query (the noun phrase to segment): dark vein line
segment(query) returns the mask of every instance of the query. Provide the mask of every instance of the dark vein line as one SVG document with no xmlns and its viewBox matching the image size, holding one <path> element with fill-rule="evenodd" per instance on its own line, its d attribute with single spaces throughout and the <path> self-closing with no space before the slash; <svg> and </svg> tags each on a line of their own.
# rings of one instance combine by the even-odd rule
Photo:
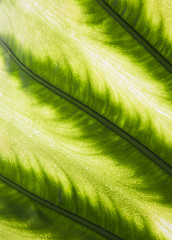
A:
<svg viewBox="0 0 172 240">
<path fill-rule="evenodd" d="M 155 163 L 162 169 L 171 176 L 172 176 L 172 167 L 158 156 L 145 146 L 127 133 L 113 123 L 108 120 L 98 113 L 84 104 L 77 100 L 61 90 L 55 87 L 37 75 L 35 74 L 24 65 L 21 62 L 14 54 L 5 43 L 1 40 L 0 39 L 0 43 L 6 50 L 19 67 L 24 71 L 31 77 L 41 84 L 42 85 L 50 90 L 56 94 L 60 96 L 76 106 L 82 110 L 87 113 L 98 121 L 117 134 L 128 142 L 138 150 L 146 156 Z"/>
<path fill-rule="evenodd" d="M 115 20 L 119 22 L 119 23 L 127 32 L 131 34 L 133 38 L 137 40 L 140 44 L 154 56 L 157 61 L 171 73 L 172 73 L 172 64 L 159 53 L 152 45 L 148 42 L 138 33 L 123 19 L 103 0 L 96 0 L 99 4 L 100 5 L 112 16 Z"/>
<path fill-rule="evenodd" d="M 0 180 L 7 184 L 11 187 L 15 189 L 31 199 L 48 208 L 60 214 L 65 216 L 82 225 L 94 231 L 100 235 L 110 240 L 122 240 L 122 239 L 112 233 L 97 225 L 88 220 L 85 219 L 71 212 L 44 199 L 34 194 L 23 188 L 17 184 L 5 177 L 0 174 Z"/>
</svg>

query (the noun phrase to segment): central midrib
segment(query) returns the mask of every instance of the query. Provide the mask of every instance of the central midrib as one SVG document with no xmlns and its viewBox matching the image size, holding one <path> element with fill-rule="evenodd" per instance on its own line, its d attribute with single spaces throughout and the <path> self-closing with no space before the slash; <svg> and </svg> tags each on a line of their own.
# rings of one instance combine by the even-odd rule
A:
<svg viewBox="0 0 172 240">
<path fill-rule="evenodd" d="M 74 98 L 61 90 L 55 87 L 34 73 L 23 64 L 14 54 L 4 42 L 0 39 L 0 43 L 6 50 L 19 67 L 25 72 L 32 78 L 51 91 L 65 99 L 87 113 L 95 119 L 117 134 L 128 142 L 132 145 L 138 150 L 146 156 L 155 163 L 166 172 L 170 175 L 172 176 L 172 167 L 169 165 L 163 160 L 149 149 L 141 143 L 127 133 L 116 125 L 89 107 Z"/>
</svg>

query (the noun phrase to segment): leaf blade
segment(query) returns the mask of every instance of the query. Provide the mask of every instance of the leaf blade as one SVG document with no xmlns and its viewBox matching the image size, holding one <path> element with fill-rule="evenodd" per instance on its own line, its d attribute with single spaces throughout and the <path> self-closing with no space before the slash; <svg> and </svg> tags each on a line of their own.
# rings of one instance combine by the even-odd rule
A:
<svg viewBox="0 0 172 240">
<path fill-rule="evenodd" d="M 2 53 L 9 60 L 1 61 L 1 90 L 4 89 L 2 93 L 2 105 L 1 119 L 4 119 L 1 130 L 2 135 L 1 154 L 1 168 L 6 177 L 7 177 L 26 189 L 51 202 L 62 206 L 68 210 L 94 222 L 94 223 L 123 238 L 137 239 L 138 235 L 143 238 L 151 239 L 155 237 L 158 239 L 168 239 L 170 235 L 166 235 L 166 231 L 162 230 L 159 233 L 159 224 L 163 227 L 162 220 L 168 222 L 167 231 L 171 220 L 169 214 L 171 210 L 168 200 L 171 199 L 171 191 L 169 187 L 171 184 L 171 178 L 155 165 L 135 149 L 119 137 L 113 134 L 99 123 L 95 125 L 95 120 L 83 113 L 67 102 L 43 87 L 28 76 L 20 69 L 16 65 L 2 49 Z M 62 195 L 59 198 L 59 191 L 60 187 Z M 8 91 L 10 85 L 11 91 Z"/>
<path fill-rule="evenodd" d="M 140 142 L 170 165 L 172 160 L 171 157 L 172 152 L 171 148 L 172 140 L 171 132 L 172 127 L 171 120 L 172 116 L 171 97 L 171 75 L 166 71 L 130 36 L 94 2 L 90 1 L 86 4 L 83 2 L 73 1 L 56 4 L 49 6 L 40 3 L 36 6 L 30 1 L 29 5 L 23 1 L 13 2 L 11 3 L 5 3 L 3 7 L 2 17 L 5 23 L 8 22 L 9 27 L 1 25 L 1 36 L 20 60 L 33 72 L 53 85 L 75 98 L 115 124 Z M 33 34 L 27 34 L 27 30 L 28 20 L 32 17 Z M 68 9 L 72 8 L 77 13 L 74 18 L 70 12 L 68 17 L 64 13 L 64 8 Z M 26 33 L 21 35 L 18 26 L 22 23 Z M 12 27 L 10 21 L 15 22 L 16 26 L 15 31 Z M 16 17 L 18 12 L 20 12 L 21 18 Z M 110 31 L 112 27 L 117 31 L 114 32 Z M 11 36 L 14 30 L 15 32 L 15 37 Z M 64 16 L 60 13 L 63 12 Z"/>
</svg>

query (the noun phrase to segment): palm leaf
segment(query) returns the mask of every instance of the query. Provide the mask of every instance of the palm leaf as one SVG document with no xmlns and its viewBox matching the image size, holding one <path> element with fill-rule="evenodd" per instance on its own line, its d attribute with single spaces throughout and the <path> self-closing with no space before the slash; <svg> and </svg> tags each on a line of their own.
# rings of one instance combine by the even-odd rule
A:
<svg viewBox="0 0 172 240">
<path fill-rule="evenodd" d="M 171 74 L 140 44 L 95 1 L 51 1 L 47 3 L 40 1 L 12 1 L 0 2 L 0 15 L 2 20 L 0 27 L 1 45 L 0 70 L 1 100 L 1 142 L 0 149 L 2 190 L 1 195 L 1 226 L 3 239 L 11 239 L 14 233 L 16 239 L 32 238 L 55 239 L 101 239 L 105 238 L 110 239 L 170 239 L 172 222 L 171 215 L 171 152 L 172 130 L 171 115 Z M 57 213 L 63 214 L 72 220 L 66 219 Z M 62 221 L 67 225 L 68 233 L 63 226 Z M 73 219 L 82 225 L 74 224 Z M 27 221 L 34 221 L 32 226 Z M 28 213 L 31 207 L 33 214 Z M 96 234 L 93 230 L 101 235 Z"/>
</svg>

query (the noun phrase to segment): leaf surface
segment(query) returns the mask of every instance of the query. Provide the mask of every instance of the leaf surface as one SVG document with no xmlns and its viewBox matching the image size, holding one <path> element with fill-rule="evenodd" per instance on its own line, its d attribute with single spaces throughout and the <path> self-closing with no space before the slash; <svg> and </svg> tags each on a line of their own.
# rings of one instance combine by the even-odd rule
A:
<svg viewBox="0 0 172 240">
<path fill-rule="evenodd" d="M 1 191 L 2 198 L 7 205 L 2 205 L 1 218 L 1 227 L 4 239 L 10 239 L 13 233 L 23 236 L 31 236 L 46 239 L 48 234 L 49 239 L 57 239 L 58 233 L 65 236 L 65 229 L 56 229 L 55 224 L 65 221 L 69 228 L 75 226 L 72 222 L 45 208 L 47 201 L 68 211 L 105 230 L 102 235 L 107 231 L 112 234 L 104 237 L 111 239 L 121 238 L 126 239 L 168 239 L 172 238 L 171 228 L 172 224 L 171 213 L 171 176 L 162 169 L 136 148 L 135 144 L 131 145 L 100 120 L 104 118 L 119 127 L 147 147 L 156 155 L 164 159 L 167 163 L 171 165 L 171 98 L 170 94 L 171 74 L 162 66 L 117 23 L 98 3 L 91 1 L 52 1 L 48 4 L 41 1 L 14 1 L 0 2 L 2 21 L 0 26 L 1 44 L 0 71 L 1 107 L 0 114 L 1 130 L 0 159 L 2 180 L 6 178 L 24 190 L 20 194 L 8 187 L 8 192 Z M 18 225 L 23 211 L 18 211 L 17 202 L 21 200 L 21 209 L 33 207 L 36 212 L 45 215 L 45 222 L 52 222 L 43 230 L 39 230 L 40 214 L 34 224 L 39 223 L 35 231 L 27 224 Z M 89 239 L 103 239 L 102 237 L 76 225 L 76 231 L 76 236 L 70 236 L 70 229 L 67 236 L 70 239 L 86 239 L 88 233 Z M 44 200 L 44 208 L 25 197 L 27 191 Z M 54 86 L 69 96 L 68 101 L 52 90 Z M 72 102 L 74 98 L 81 103 L 80 107 Z M 27 220 L 28 209 L 22 218 Z M 13 224 L 9 218 L 9 214 L 13 214 Z M 13 206 L 6 214 L 4 209 Z M 116 31 L 110 32 L 112 26 L 116 27 Z M 96 118 L 93 112 L 100 115 L 100 119 Z M 1 189 L 5 189 L 4 182 Z M 91 109 L 88 115 L 87 108 Z M 36 235 L 40 231 L 42 235 Z M 33 217 L 31 213 L 31 222 Z"/>
<path fill-rule="evenodd" d="M 124 29 L 95 1 L 57 1 L 52 1 L 48 3 L 40 1 L 17 1 L 14 0 L 1 2 L 1 16 L 2 20 L 0 28 L 0 34 L 1 38 L 13 52 L 20 61 L 35 74 L 54 86 L 86 105 L 111 122 L 115 124 L 128 134 L 133 137 L 165 161 L 170 165 L 172 161 L 172 123 L 171 74 L 146 50 Z"/>
<path fill-rule="evenodd" d="M 68 210 L 98 225 L 124 239 L 137 239 L 138 235 L 141 239 L 150 239 L 154 238 L 161 239 L 168 239 L 169 235 L 166 232 L 170 231 L 171 217 L 171 206 L 170 202 L 171 196 L 171 177 L 162 170 L 156 165 L 128 143 L 93 118 L 64 99 L 56 95 L 32 79 L 16 65 L 5 50 L 2 50 L 1 65 L 1 135 L 1 174 L 23 188 L 55 205 L 59 205 Z M 166 231 L 159 231 L 159 224 L 164 221 L 167 222 Z"/>
</svg>

